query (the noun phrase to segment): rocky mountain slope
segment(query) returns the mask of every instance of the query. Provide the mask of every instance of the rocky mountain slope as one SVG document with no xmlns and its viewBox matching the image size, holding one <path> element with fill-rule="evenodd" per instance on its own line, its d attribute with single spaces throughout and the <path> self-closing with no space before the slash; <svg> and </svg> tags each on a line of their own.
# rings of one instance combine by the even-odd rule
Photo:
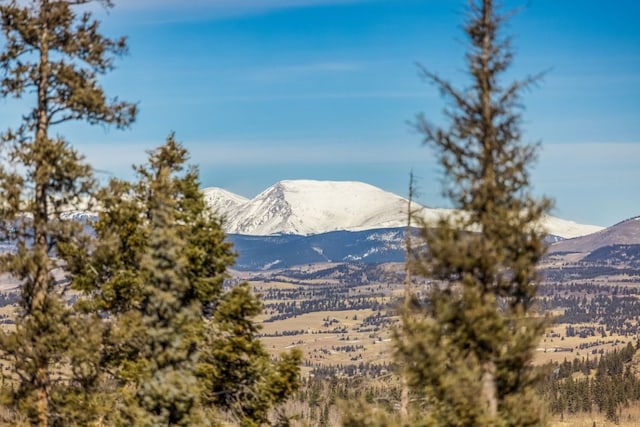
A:
<svg viewBox="0 0 640 427">
<path fill-rule="evenodd" d="M 251 200 L 239 206 L 233 211 L 227 211 L 226 231 L 233 234 L 264 235 L 284 234 L 311 235 L 340 230 L 356 231 L 392 227 L 400 227 L 406 224 L 407 201 L 401 197 L 365 183 L 351 182 L 297 180 L 298 181 L 281 181 L 270 187 Z M 424 210 L 423 215 L 434 221 L 440 216 L 450 211 L 442 209 Z"/>
<path fill-rule="evenodd" d="M 226 217 L 231 213 L 238 209 L 242 205 L 248 202 L 249 199 L 220 188 L 214 187 L 210 187 L 202 190 L 203 195 L 207 203 L 216 213 L 222 217 Z"/>
</svg>

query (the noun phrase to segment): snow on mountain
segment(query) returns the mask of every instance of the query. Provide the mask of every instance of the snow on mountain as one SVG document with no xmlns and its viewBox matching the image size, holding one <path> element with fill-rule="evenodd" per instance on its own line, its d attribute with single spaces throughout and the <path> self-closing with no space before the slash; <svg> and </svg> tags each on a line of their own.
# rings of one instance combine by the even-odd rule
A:
<svg viewBox="0 0 640 427">
<path fill-rule="evenodd" d="M 98 218 L 98 213 L 94 211 L 90 210 L 69 210 L 61 213 L 60 218 L 67 220 L 72 220 L 80 222 L 85 224 L 96 221 Z"/>
<path fill-rule="evenodd" d="M 258 235 L 287 234 L 308 235 L 340 230 L 354 231 L 390 227 L 403 227 L 406 223 L 406 215 L 407 201 L 401 197 L 365 183 L 348 181 L 287 180 L 279 182 L 261 193 L 253 199 L 239 207 L 237 212 L 229 215 L 226 227 L 227 233 Z"/>
<path fill-rule="evenodd" d="M 209 187 L 201 190 L 207 203 L 211 208 L 215 212 L 222 217 L 227 217 L 232 213 L 233 213 L 242 205 L 249 201 L 244 197 L 220 188 L 214 187 Z"/>
<path fill-rule="evenodd" d="M 563 219 L 547 215 L 546 214 L 541 224 L 543 228 L 549 235 L 559 236 L 565 239 L 569 239 L 587 235 L 603 230 L 604 227 L 593 225 L 579 224 L 573 221 Z"/>
<path fill-rule="evenodd" d="M 362 182 L 344 181 L 285 180 L 277 183 L 250 200 L 218 188 L 210 188 L 203 190 L 207 199 L 213 208 L 226 217 L 225 230 L 229 234 L 260 235 L 292 234 L 299 235 L 311 235 L 340 230 L 353 231 L 400 227 L 406 226 L 407 199 Z M 602 227 L 580 224 L 547 215 L 544 220 L 542 226 L 549 234 L 563 238 L 571 238 L 593 233 L 602 229 Z M 453 214 L 455 210 L 420 207 L 418 214 L 429 224 L 434 224 L 439 218 Z"/>
</svg>

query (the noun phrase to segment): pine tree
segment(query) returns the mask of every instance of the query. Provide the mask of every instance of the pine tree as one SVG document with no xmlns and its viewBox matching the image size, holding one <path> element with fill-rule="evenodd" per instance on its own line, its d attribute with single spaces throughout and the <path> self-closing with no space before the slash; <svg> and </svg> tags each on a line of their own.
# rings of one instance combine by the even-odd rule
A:
<svg viewBox="0 0 640 427">
<path fill-rule="evenodd" d="M 141 317 L 141 326 L 145 333 L 137 360 L 140 367 L 139 385 L 135 392 L 135 407 L 142 414 L 132 413 L 132 425 L 174 425 L 188 426 L 201 424 L 202 420 L 198 418 L 199 393 L 195 370 L 197 343 L 197 332 L 202 314 L 202 305 L 188 279 L 188 262 L 183 250 L 185 243 L 175 228 L 176 220 L 175 183 L 172 175 L 179 172 L 186 152 L 170 138 L 168 144 L 151 155 L 151 171 L 149 184 L 148 217 L 150 230 L 147 250 L 141 254 L 140 274 L 146 279 L 142 291 L 139 309 Z"/>
<path fill-rule="evenodd" d="M 203 353 L 200 359 L 198 372 L 203 386 L 203 398 L 206 405 L 217 408 L 227 413 L 243 426 L 258 426 L 267 423 L 270 409 L 287 400 L 300 386 L 299 367 L 302 357 L 301 352 L 295 349 L 288 353 L 281 354 L 279 361 L 274 363 L 258 337 L 259 328 L 252 319 L 262 311 L 262 305 L 252 293 L 246 282 L 231 289 L 223 295 L 211 318 L 207 321 Z"/>
<path fill-rule="evenodd" d="M 531 363 L 534 350 L 546 322 L 533 312 L 537 278 L 536 264 L 545 251 L 540 221 L 551 204 L 548 200 L 536 200 L 529 193 L 529 168 L 535 157 L 537 146 L 521 142 L 519 99 L 521 91 L 536 81 L 537 76 L 503 85 L 501 78 L 512 63 L 513 55 L 509 38 L 502 37 L 500 30 L 508 16 L 497 14 L 492 0 L 472 0 L 464 29 L 470 43 L 466 57 L 471 84 L 462 90 L 428 70 L 422 69 L 423 78 L 436 85 L 450 104 L 445 113 L 449 126 L 441 129 L 419 115 L 417 124 L 426 144 L 434 149 L 449 183 L 444 192 L 462 214 L 441 219 L 435 227 L 422 226 L 421 236 L 428 249 L 418 257 L 414 271 L 434 280 L 429 297 L 422 308 L 405 315 L 404 336 L 398 340 L 399 363 L 410 367 L 410 383 L 417 395 L 422 397 L 423 411 L 415 425 L 481 426 L 516 426 L 539 425 L 542 421 L 533 388 L 536 378 Z"/>
<path fill-rule="evenodd" d="M 89 297 L 84 302 L 86 311 L 109 316 L 104 336 L 101 360 L 105 379 L 116 384 L 112 390 L 117 410 L 108 415 L 109 422 L 118 425 L 207 425 L 220 416 L 219 412 L 233 412 L 244 425 L 260 424 L 271 407 L 287 398 L 298 386 L 300 355 L 296 352 L 287 354 L 274 364 L 257 338 L 257 327 L 251 319 L 262 307 L 245 285 L 224 292 L 223 282 L 235 257 L 230 243 L 226 241 L 219 219 L 211 213 L 199 189 L 198 169 L 185 167 L 187 152 L 171 135 L 164 145 L 151 152 L 148 164 L 136 168 L 139 178 L 138 182 L 130 183 L 115 179 L 98 195 L 102 207 L 98 221 L 94 225 L 98 239 L 91 254 L 76 257 L 67 266 L 74 278 L 72 285 Z"/>
<path fill-rule="evenodd" d="M 61 137 L 50 137 L 50 126 L 76 120 L 97 124 L 113 124 L 119 127 L 127 127 L 134 120 L 136 105 L 107 99 L 97 78 L 113 69 L 113 58 L 126 52 L 125 39 L 112 40 L 101 35 L 99 26 L 88 10 L 80 14 L 75 11 L 92 0 L 61 1 L 48 0 L 12 1 L 0 4 L 0 25 L 4 38 L 0 55 L 0 93 L 6 97 L 26 98 L 33 101 L 33 109 L 24 113 L 21 126 L 3 133 L 3 158 L 0 179 L 1 238 L 17 245 L 17 251 L 2 255 L 0 265 L 2 270 L 21 281 L 21 296 L 15 331 L 1 334 L 0 349 L 4 357 L 10 360 L 17 387 L 10 391 L 9 401 L 28 424 L 41 426 L 60 425 L 85 425 L 87 415 L 93 413 L 89 406 L 81 410 L 71 409 L 83 401 L 68 398 L 80 388 L 90 387 L 94 378 L 90 361 L 76 350 L 89 346 L 93 338 L 78 333 L 83 322 L 75 317 L 64 299 L 64 289 L 61 285 L 63 261 L 55 256 L 61 244 L 72 243 L 76 247 L 87 245 L 80 223 L 65 220 L 65 212 L 86 201 L 94 185 L 91 169 L 83 160 L 82 156 Z M 63 368 L 77 362 L 71 370 Z M 105 6 L 110 7 L 110 1 L 102 1 Z"/>
<path fill-rule="evenodd" d="M 188 153 L 171 135 L 165 144 L 150 153 L 149 164 L 135 168 L 140 179 L 134 184 L 114 179 L 97 196 L 101 206 L 99 218 L 94 225 L 97 241 L 92 252 L 77 256 L 67 266 L 74 276 L 72 286 L 87 296 L 83 303 L 85 312 L 100 314 L 109 318 L 103 332 L 103 346 L 100 357 L 104 381 L 114 383 L 115 410 L 107 416 L 110 423 L 117 425 L 200 425 L 204 423 L 200 401 L 200 387 L 195 374 L 205 310 L 213 304 L 221 291 L 226 268 L 234 259 L 230 244 L 226 243 L 219 223 L 209 212 L 199 189 L 197 170 L 184 168 Z"/>
</svg>

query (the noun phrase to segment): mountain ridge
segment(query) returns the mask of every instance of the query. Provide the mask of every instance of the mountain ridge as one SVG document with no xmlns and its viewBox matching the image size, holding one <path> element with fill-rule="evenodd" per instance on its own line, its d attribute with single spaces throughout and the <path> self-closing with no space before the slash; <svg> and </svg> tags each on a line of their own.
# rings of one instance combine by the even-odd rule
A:
<svg viewBox="0 0 640 427">
<path fill-rule="evenodd" d="M 601 248 L 609 246 L 624 245 L 640 245 L 640 215 L 620 222 L 612 226 L 591 234 L 561 241 L 553 244 L 549 249 L 549 253 L 569 252 L 578 253 L 589 253 Z"/>
<path fill-rule="evenodd" d="M 269 187 L 252 199 L 248 199 L 217 187 L 210 187 L 203 189 L 203 193 L 217 195 L 207 199 L 212 209 L 225 217 L 224 228 L 226 233 L 259 236 L 293 234 L 306 236 L 334 231 L 360 231 L 372 229 L 394 228 L 406 226 L 407 199 L 363 182 L 350 181 L 284 180 Z M 565 239 L 587 235 L 604 229 L 604 227 L 579 223 L 551 216 L 545 216 L 542 226 L 550 235 Z M 452 209 L 432 208 L 415 204 L 417 213 L 428 224 L 435 224 L 441 217 L 451 215 L 458 211 Z"/>
</svg>

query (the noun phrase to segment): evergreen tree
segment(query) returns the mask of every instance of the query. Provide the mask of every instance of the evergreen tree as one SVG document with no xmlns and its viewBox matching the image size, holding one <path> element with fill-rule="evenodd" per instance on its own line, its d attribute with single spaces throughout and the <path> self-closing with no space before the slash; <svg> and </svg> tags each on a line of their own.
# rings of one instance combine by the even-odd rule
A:
<svg viewBox="0 0 640 427">
<path fill-rule="evenodd" d="M 197 414 L 199 393 L 195 372 L 197 341 L 197 332 L 202 314 L 202 304 L 191 285 L 187 272 L 188 261 L 183 250 L 185 244 L 176 227 L 176 203 L 173 197 L 177 194 L 173 174 L 180 171 L 186 151 L 175 144 L 171 137 L 167 144 L 151 155 L 152 172 L 148 175 L 150 196 L 147 202 L 149 233 L 147 250 L 141 254 L 139 274 L 146 279 L 141 294 L 139 307 L 141 326 L 145 334 L 141 341 L 141 346 L 137 361 L 140 368 L 139 383 L 135 393 L 135 408 L 140 414 L 133 412 L 129 415 L 134 425 L 177 425 L 188 426 L 202 424 Z"/>
<path fill-rule="evenodd" d="M 103 331 L 103 347 L 99 352 L 105 381 L 114 383 L 113 393 L 117 410 L 108 415 L 109 422 L 116 425 L 200 425 L 204 423 L 200 401 L 200 388 L 195 374 L 205 310 L 212 305 L 221 292 L 226 268 L 235 258 L 217 220 L 210 214 L 199 189 L 197 169 L 185 169 L 187 151 L 170 136 L 165 144 L 150 153 L 149 164 L 136 168 L 140 181 L 132 183 L 114 179 L 96 196 L 102 206 L 99 218 L 94 224 L 97 240 L 91 254 L 79 251 L 67 267 L 74 275 L 73 287 L 89 297 L 82 301 L 84 311 L 110 317 Z"/>
<path fill-rule="evenodd" d="M 21 297 L 15 330 L 0 335 L 0 348 L 4 358 L 10 360 L 17 386 L 10 391 L 9 401 L 12 408 L 18 409 L 25 423 L 39 426 L 62 425 L 86 425 L 94 403 L 68 397 L 72 394 L 77 395 L 83 387 L 92 387 L 94 378 L 91 360 L 83 356 L 80 350 L 94 344 L 94 337 L 85 335 L 88 330 L 80 328 L 92 319 L 77 319 L 64 300 L 62 261 L 54 256 L 61 245 L 69 243 L 77 247 L 85 246 L 88 241 L 79 223 L 65 220 L 65 212 L 86 201 L 94 185 L 91 169 L 63 137 L 50 137 L 50 126 L 76 120 L 96 124 L 113 124 L 119 127 L 127 127 L 134 120 L 136 105 L 107 99 L 97 78 L 113 69 L 113 58 L 126 52 L 125 40 L 104 37 L 88 9 L 78 14 L 77 9 L 92 0 L 63 1 L 59 0 L 12 0 L 0 4 L 0 25 L 4 38 L 0 55 L 0 93 L 6 97 L 26 98 L 33 101 L 33 108 L 25 113 L 21 125 L 3 133 L 0 212 L 2 223 L 0 229 L 1 239 L 15 243 L 17 251 L 2 255 L 0 269 L 21 281 Z M 87 403 L 86 408 L 78 410 L 76 406 Z M 74 363 L 73 369 L 66 369 L 69 363 Z M 109 1 L 102 1 L 106 7 L 111 6 Z"/>
<path fill-rule="evenodd" d="M 101 358 L 107 379 L 116 384 L 112 390 L 117 410 L 108 415 L 109 422 L 118 425 L 209 425 L 220 416 L 219 411 L 233 412 L 244 425 L 261 424 L 271 407 L 287 398 L 298 387 L 299 355 L 296 351 L 285 355 L 280 362 L 273 363 L 256 336 L 257 327 L 251 319 L 262 307 L 246 286 L 222 290 L 227 268 L 233 263 L 235 255 L 222 230 L 220 221 L 210 212 L 199 189 L 198 173 L 195 168 L 186 168 L 187 152 L 171 135 L 165 144 L 152 152 L 148 164 L 137 168 L 139 182 L 129 183 L 114 179 L 98 196 L 102 207 L 99 219 L 94 225 L 98 239 L 91 254 L 76 257 L 66 266 L 74 274 L 73 286 L 90 297 L 83 301 L 86 311 L 108 315 Z"/>
<path fill-rule="evenodd" d="M 231 289 L 223 295 L 211 318 L 207 321 L 203 354 L 200 359 L 198 372 L 203 386 L 203 395 L 206 405 L 222 409 L 243 426 L 257 426 L 267 422 L 270 409 L 288 399 L 300 386 L 298 367 L 303 355 L 296 349 L 281 355 L 280 360 L 274 363 L 257 336 L 260 328 L 251 320 L 263 310 L 260 302 L 251 292 L 248 284 L 244 283 Z"/>
<path fill-rule="evenodd" d="M 422 308 L 405 313 L 404 338 L 397 340 L 399 363 L 408 367 L 409 381 L 417 395 L 422 397 L 423 410 L 413 424 L 459 426 L 524 426 L 541 424 L 541 412 L 533 389 L 536 379 L 531 361 L 546 321 L 533 312 L 537 278 L 536 265 L 545 250 L 540 221 L 550 205 L 549 200 L 536 200 L 529 193 L 529 167 L 535 157 L 537 146 L 522 143 L 520 126 L 519 93 L 535 81 L 536 76 L 504 85 L 500 79 L 512 63 L 513 55 L 509 38 L 504 38 L 500 31 L 508 15 L 497 14 L 492 0 L 471 0 L 464 29 L 470 45 L 466 57 L 471 84 L 461 90 L 427 69 L 422 69 L 423 78 L 437 86 L 450 103 L 445 113 L 449 126 L 441 129 L 419 115 L 417 124 L 426 144 L 434 148 L 449 185 L 443 190 L 461 214 L 441 219 L 435 227 L 422 226 L 421 236 L 428 249 L 417 257 L 414 271 L 434 280 L 428 300 Z"/>
</svg>

